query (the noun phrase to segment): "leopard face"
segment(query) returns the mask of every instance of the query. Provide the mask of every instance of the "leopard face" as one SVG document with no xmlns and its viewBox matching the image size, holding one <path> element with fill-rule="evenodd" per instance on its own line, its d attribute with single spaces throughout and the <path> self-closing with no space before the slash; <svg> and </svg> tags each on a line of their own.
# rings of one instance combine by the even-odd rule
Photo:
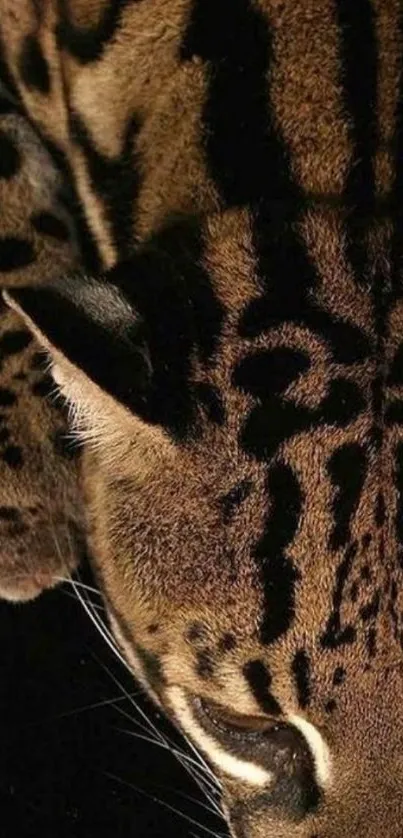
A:
<svg viewBox="0 0 403 838">
<path fill-rule="evenodd" d="M 358 318 L 306 301 L 306 321 L 281 323 L 264 333 L 247 323 L 252 308 L 266 305 L 261 292 L 248 303 L 241 294 L 250 284 L 250 219 L 241 213 L 217 219 L 201 232 L 204 255 L 196 270 L 179 248 L 185 230 L 174 228 L 99 280 L 72 277 L 38 290 L 16 290 L 6 296 L 51 355 L 55 382 L 70 404 L 71 420 L 86 445 L 83 470 L 90 548 L 113 632 L 133 672 L 155 700 L 210 761 L 223 787 L 223 804 L 234 836 L 375 836 L 385 821 L 390 835 L 399 836 L 401 805 L 401 748 L 403 733 L 399 710 L 403 686 L 401 604 L 401 432 L 399 423 L 402 302 L 399 294 L 391 294 L 385 316 L 385 339 L 381 371 L 372 311 L 377 312 L 376 288 L 356 289 Z M 219 255 L 243 251 L 245 274 L 231 297 L 222 279 L 228 267 Z M 175 298 L 177 278 L 188 270 L 194 274 L 179 307 Z M 199 330 L 194 301 L 201 296 L 210 313 Z M 281 284 L 275 305 L 290 306 Z M 216 283 L 209 279 L 204 266 L 215 263 Z M 162 312 L 171 331 L 158 332 Z M 382 374 L 382 408 L 375 398 Z M 327 223 L 320 231 L 325 238 L 332 233 Z M 330 339 L 319 327 L 325 321 Z"/>
<path fill-rule="evenodd" d="M 374 838 L 382 832 L 400 838 L 403 803 L 401 776 L 403 469 L 402 408 L 402 105 L 401 5 L 398 0 L 357 3 L 283 0 L 145 0 L 141 3 L 68 1 L 43 4 L 0 0 L 0 40 L 21 109 L 72 175 L 86 222 L 86 238 L 97 252 L 87 276 L 45 262 L 44 278 L 63 277 L 39 289 L 12 290 L 6 298 L 52 358 L 54 380 L 70 406 L 72 426 L 85 447 L 82 469 L 89 545 L 113 631 L 134 673 L 153 698 L 207 757 L 222 785 L 226 817 L 235 838 Z M 28 250 L 28 265 L 10 261 L 9 230 L 0 242 L 0 268 L 11 287 L 36 281 L 41 271 Z M 53 197 L 31 188 L 36 152 L 27 154 L 28 203 L 40 200 L 41 221 L 54 211 Z M 6 217 L 19 225 L 22 203 L 19 191 Z M 16 183 L 10 179 L 0 196 L 6 204 Z M 65 266 L 77 265 L 68 245 Z"/>
</svg>

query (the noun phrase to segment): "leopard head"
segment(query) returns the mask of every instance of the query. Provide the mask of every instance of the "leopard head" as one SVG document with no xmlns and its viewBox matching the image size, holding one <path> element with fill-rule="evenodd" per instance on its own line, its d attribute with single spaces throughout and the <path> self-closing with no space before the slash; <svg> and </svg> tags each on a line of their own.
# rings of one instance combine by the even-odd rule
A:
<svg viewBox="0 0 403 838">
<path fill-rule="evenodd" d="M 334 282 L 348 301 L 314 292 L 307 281 L 302 292 L 283 283 L 265 288 L 257 282 L 247 219 L 226 218 L 199 231 L 175 227 L 142 248 L 129 263 L 117 266 L 101 279 L 74 277 L 38 289 L 14 289 L 9 299 L 51 355 L 54 378 L 70 405 L 72 426 L 85 444 L 83 477 L 91 552 L 113 632 L 131 668 L 154 700 L 204 754 L 222 784 L 224 810 L 233 835 L 242 838 L 374 838 L 383 832 L 390 838 L 400 838 L 403 813 L 403 738 L 402 583 L 403 529 L 402 520 L 403 441 L 398 418 L 403 378 L 400 342 L 403 308 L 399 297 L 392 298 L 385 318 L 382 369 L 373 297 L 336 273 Z M 295 230 L 278 243 L 295 258 Z"/>
</svg>

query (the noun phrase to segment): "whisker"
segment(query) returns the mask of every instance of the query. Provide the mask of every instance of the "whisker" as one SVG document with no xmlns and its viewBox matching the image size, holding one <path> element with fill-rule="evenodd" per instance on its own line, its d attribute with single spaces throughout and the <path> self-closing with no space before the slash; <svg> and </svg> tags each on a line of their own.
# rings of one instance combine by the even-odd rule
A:
<svg viewBox="0 0 403 838">
<path fill-rule="evenodd" d="M 155 738 L 149 737 L 149 741 L 171 752 L 190 775 L 194 781 L 216 809 L 221 818 L 223 814 L 210 794 L 220 792 L 220 784 L 210 768 L 190 741 L 185 736 L 185 740 L 195 755 L 196 759 L 180 751 L 170 739 L 162 734 L 147 715 L 128 693 L 124 687 L 104 663 L 98 661 L 115 683 L 124 693 L 130 703 L 146 724 L 146 733 L 153 733 Z M 132 671 L 116 644 L 112 634 L 94 610 L 93 605 L 88 598 L 88 592 L 84 589 L 82 593 L 78 589 L 74 580 L 72 580 L 72 585 L 78 598 L 98 631 L 119 660 L 132 675 Z M 120 707 L 115 707 L 119 712 L 128 717 L 131 723 L 140 724 L 130 716 Z M 206 790 L 205 785 L 209 786 L 209 795 Z M 203 777 L 198 776 L 200 771 Z"/>
<path fill-rule="evenodd" d="M 71 577 L 73 576 L 55 576 L 54 578 L 61 583 L 68 583 L 73 586 L 73 584 L 81 589 L 89 592 L 99 597 L 103 597 L 102 596 L 101 592 L 96 588 Z"/>
<path fill-rule="evenodd" d="M 72 599 L 76 602 L 77 602 L 77 597 L 74 592 L 65 588 L 61 588 L 60 590 L 63 595 L 68 597 Z M 103 614 L 105 610 L 103 604 L 101 603 L 92 603 L 92 608 L 96 611 L 101 613 L 99 614 Z"/>
<path fill-rule="evenodd" d="M 106 665 L 98 661 L 103 668 L 110 676 L 114 682 L 124 693 L 135 710 L 146 723 L 151 731 L 156 735 L 157 741 L 162 743 L 163 746 L 167 747 L 166 739 L 142 708 L 136 703 L 127 691 L 124 686 L 109 669 Z M 129 719 L 137 723 L 137 720 L 133 719 L 132 717 L 128 716 Z M 93 657 L 97 660 L 96 656 Z"/>
<path fill-rule="evenodd" d="M 167 787 L 167 789 L 177 795 L 204 809 L 216 817 L 223 817 L 221 812 L 219 813 L 215 810 L 202 801 L 188 794 L 177 789 L 172 789 Z"/>
<path fill-rule="evenodd" d="M 222 818 L 223 816 L 220 806 L 212 796 L 214 794 L 220 794 L 216 784 L 213 784 L 209 776 L 205 776 L 205 771 L 204 766 L 194 760 L 194 758 L 177 748 L 174 742 L 167 735 L 163 736 L 158 729 L 154 727 L 153 733 L 158 735 L 156 738 L 149 735 L 140 734 L 136 731 L 125 731 L 128 735 L 132 735 L 133 737 L 143 739 L 149 743 L 167 750 L 177 759 L 212 805 L 218 816 Z M 116 706 L 115 709 L 132 723 L 136 724 L 148 734 L 149 730 L 142 725 L 121 707 Z M 117 686 L 124 689 L 117 678 L 108 669 L 100 660 L 100 665 L 108 672 Z M 145 716 L 146 721 L 150 724 L 150 720 Z M 135 709 L 139 709 L 135 703 Z"/>
<path fill-rule="evenodd" d="M 211 780 L 202 774 L 203 768 L 190 757 L 172 745 L 165 741 L 161 742 L 158 740 L 147 740 L 171 752 L 196 781 L 196 777 L 192 774 L 192 770 L 196 772 L 200 772 L 204 782 L 212 787 Z M 118 728 L 122 732 L 137 739 L 138 735 L 137 732 Z M 117 706 L 116 710 L 125 716 L 129 718 L 130 721 L 134 721 L 127 713 Z M 187 764 L 184 763 L 190 761 L 192 765 L 192 767 Z"/>
<path fill-rule="evenodd" d="M 94 611 L 91 610 L 91 602 L 82 594 L 80 592 L 74 580 L 72 580 L 72 586 L 78 598 L 95 627 L 119 661 L 130 671 L 130 670 L 126 662 L 116 644 L 112 635 L 105 625 Z"/>
<path fill-rule="evenodd" d="M 215 832 L 195 820 L 172 805 L 162 800 L 132 783 L 124 780 L 109 772 L 104 772 L 107 777 L 135 791 L 169 810 L 178 815 L 188 822 L 215 838 L 223 838 L 219 833 Z"/>
<path fill-rule="evenodd" d="M 59 714 L 55 716 L 51 716 L 52 720 L 57 720 L 70 717 L 91 710 L 110 705 L 115 706 L 117 702 L 122 702 L 127 700 L 125 696 L 120 696 L 109 699 L 106 699 L 76 708 Z"/>
</svg>

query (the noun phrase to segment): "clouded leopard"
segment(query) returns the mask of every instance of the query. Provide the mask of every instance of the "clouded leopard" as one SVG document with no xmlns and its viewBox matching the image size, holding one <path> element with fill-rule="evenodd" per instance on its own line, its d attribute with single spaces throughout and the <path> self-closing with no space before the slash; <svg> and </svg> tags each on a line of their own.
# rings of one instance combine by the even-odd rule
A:
<svg viewBox="0 0 403 838">
<path fill-rule="evenodd" d="M 210 763 L 223 789 L 223 807 L 233 838 L 401 838 L 403 812 L 403 589 L 403 13 L 397 0 L 0 0 L 0 273 L 5 301 L 0 338 L 1 592 L 10 599 L 28 598 L 54 583 L 77 560 L 85 537 L 116 641 L 136 678 Z M 69 456 L 68 427 L 81 443 L 77 457 Z M 55 531 L 62 548 L 57 554 L 52 536 Z"/>
</svg>

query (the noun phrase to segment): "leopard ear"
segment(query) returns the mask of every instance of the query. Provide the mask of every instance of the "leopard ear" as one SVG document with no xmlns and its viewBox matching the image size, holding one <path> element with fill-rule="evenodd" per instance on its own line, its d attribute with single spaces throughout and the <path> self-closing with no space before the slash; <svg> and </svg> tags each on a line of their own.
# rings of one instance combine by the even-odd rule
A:
<svg viewBox="0 0 403 838">
<path fill-rule="evenodd" d="M 175 441 L 182 441 L 193 434 L 200 419 L 199 391 L 194 376 L 196 364 L 210 364 L 216 350 L 225 314 L 204 265 L 200 229 L 172 222 L 172 227 L 160 232 L 126 262 L 117 265 L 100 278 L 92 279 L 81 275 L 71 276 L 41 287 L 7 290 L 5 300 L 20 313 L 39 340 L 50 353 L 56 368 L 56 377 L 69 401 L 80 403 L 82 391 L 88 403 L 103 394 L 143 421 L 160 427 Z"/>
<path fill-rule="evenodd" d="M 87 278 L 82 276 L 71 276 L 38 288 L 27 287 L 4 292 L 5 301 L 20 314 L 39 341 L 50 353 L 53 375 L 67 399 L 79 408 L 81 400 L 96 404 L 103 393 L 131 412 L 148 421 L 152 421 L 153 370 L 147 341 L 145 323 L 113 280 Z"/>
</svg>

